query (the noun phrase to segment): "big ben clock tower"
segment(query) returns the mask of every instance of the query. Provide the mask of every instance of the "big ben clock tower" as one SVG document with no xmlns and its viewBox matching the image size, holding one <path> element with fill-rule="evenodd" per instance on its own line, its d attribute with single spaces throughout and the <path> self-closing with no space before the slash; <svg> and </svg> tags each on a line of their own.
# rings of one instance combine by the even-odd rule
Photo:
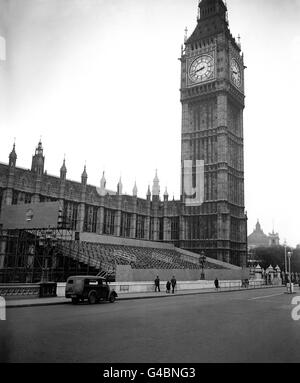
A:
<svg viewBox="0 0 300 383">
<path fill-rule="evenodd" d="M 181 186 L 182 214 L 180 228 L 180 247 L 199 253 L 203 252 L 208 256 L 241 266 L 246 266 L 247 220 L 244 209 L 244 156 L 243 133 L 244 85 L 244 63 L 240 45 L 231 35 L 227 19 L 227 8 L 223 0 L 200 0 L 197 25 L 191 36 L 186 39 L 181 58 L 182 143 L 181 148 L 182 173 Z"/>
</svg>

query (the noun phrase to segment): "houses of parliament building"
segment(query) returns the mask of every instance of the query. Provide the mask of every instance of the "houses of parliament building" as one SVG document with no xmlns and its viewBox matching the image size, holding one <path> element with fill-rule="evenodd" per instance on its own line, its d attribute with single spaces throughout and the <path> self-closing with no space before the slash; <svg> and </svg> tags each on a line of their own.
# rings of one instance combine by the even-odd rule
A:
<svg viewBox="0 0 300 383">
<path fill-rule="evenodd" d="M 240 44 L 230 34 L 226 4 L 221 0 L 200 0 L 199 4 L 197 24 L 192 34 L 186 37 L 181 56 L 181 80 L 180 99 L 182 107 L 181 162 L 181 200 L 170 200 L 167 191 L 161 196 L 158 175 L 154 177 L 152 189 L 148 188 L 145 198 L 138 198 L 135 184 L 131 195 L 123 194 L 121 180 L 118 184 L 115 192 L 106 189 L 105 174 L 103 174 L 99 187 L 89 185 L 86 167 L 81 174 L 81 182 L 68 181 L 65 160 L 60 169 L 60 176 L 55 177 L 47 174 L 44 169 L 45 159 L 42 141 L 38 143 L 32 159 L 31 169 L 25 169 L 17 166 L 17 156 L 15 144 L 9 156 L 8 164 L 0 164 L 0 210 L 4 205 L 27 204 L 59 200 L 63 216 L 63 221 L 70 229 L 80 232 L 89 232 L 120 237 L 173 243 L 177 247 L 198 253 L 204 252 L 207 256 L 241 266 L 246 266 L 247 238 L 247 219 L 244 208 L 244 152 L 243 129 L 244 89 L 244 64 Z"/>
</svg>

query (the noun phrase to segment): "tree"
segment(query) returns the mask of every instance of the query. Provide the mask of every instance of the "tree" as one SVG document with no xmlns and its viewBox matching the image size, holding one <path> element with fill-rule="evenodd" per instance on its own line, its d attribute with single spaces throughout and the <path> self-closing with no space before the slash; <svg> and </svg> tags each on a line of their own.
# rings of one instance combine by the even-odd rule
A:
<svg viewBox="0 0 300 383">
<path fill-rule="evenodd" d="M 278 265 L 282 271 L 285 269 L 285 250 L 284 246 L 278 246 L 274 247 L 258 247 L 252 250 L 252 254 L 253 254 L 252 258 L 255 259 L 260 266 L 265 269 L 270 265 L 274 268 Z M 300 249 L 293 249 L 287 246 L 286 251 L 286 255 L 290 251 L 292 251 L 291 264 L 291 272 L 300 272 Z M 287 263 L 288 261 L 288 255 L 287 257 Z"/>
</svg>

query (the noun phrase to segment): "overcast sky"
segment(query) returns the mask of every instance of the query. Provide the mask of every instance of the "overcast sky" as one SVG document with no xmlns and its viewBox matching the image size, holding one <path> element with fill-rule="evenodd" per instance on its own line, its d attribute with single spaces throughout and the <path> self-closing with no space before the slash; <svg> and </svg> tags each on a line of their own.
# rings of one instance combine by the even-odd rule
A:
<svg viewBox="0 0 300 383">
<path fill-rule="evenodd" d="M 130 194 L 136 179 L 139 197 L 145 197 L 148 184 L 151 184 L 157 167 L 163 194 L 166 185 L 171 197 L 180 198 L 180 141 L 181 133 L 180 76 L 180 47 L 183 42 L 185 26 L 191 34 L 196 25 L 198 0 L 0 0 L 0 32 L 7 40 L 7 61 L 0 65 L 1 87 L 0 96 L 1 126 L 0 161 L 6 163 L 15 137 L 18 158 L 17 165 L 26 168 L 31 167 L 31 157 L 41 135 L 48 174 L 58 175 L 65 153 L 68 178 L 79 181 L 86 161 L 89 184 L 99 186 L 101 174 L 105 170 L 108 188 L 115 190 L 121 174 L 125 192 Z M 300 215 L 299 193 L 300 185 L 299 120 L 300 14 L 300 0 L 228 0 L 229 24 L 233 36 L 240 34 L 246 65 L 246 106 L 244 116 L 245 158 L 245 192 L 249 234 L 259 219 L 265 232 L 278 231 L 282 243 L 285 237 L 291 246 L 300 243 L 299 219 Z M 8 106 L 4 110 L 4 96 Z"/>
</svg>

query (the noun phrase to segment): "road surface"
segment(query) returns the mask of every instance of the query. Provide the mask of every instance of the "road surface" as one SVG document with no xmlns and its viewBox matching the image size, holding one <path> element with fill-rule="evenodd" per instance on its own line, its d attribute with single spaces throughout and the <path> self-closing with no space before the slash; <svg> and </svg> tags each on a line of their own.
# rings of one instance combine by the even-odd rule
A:
<svg viewBox="0 0 300 383">
<path fill-rule="evenodd" d="M 294 307 L 291 303 L 293 297 L 300 294 L 300 290 L 293 295 L 286 294 L 284 287 L 267 289 L 196 295 L 122 301 L 92 305 L 87 304 L 75 306 L 70 304 L 54 306 L 13 308 L 7 309 L 7 321 L 0 321 L 0 361 L 5 362 L 73 362 L 126 363 L 178 363 L 225 362 L 300 362 L 300 321 L 294 321 L 291 316 L 291 312 Z"/>
</svg>

